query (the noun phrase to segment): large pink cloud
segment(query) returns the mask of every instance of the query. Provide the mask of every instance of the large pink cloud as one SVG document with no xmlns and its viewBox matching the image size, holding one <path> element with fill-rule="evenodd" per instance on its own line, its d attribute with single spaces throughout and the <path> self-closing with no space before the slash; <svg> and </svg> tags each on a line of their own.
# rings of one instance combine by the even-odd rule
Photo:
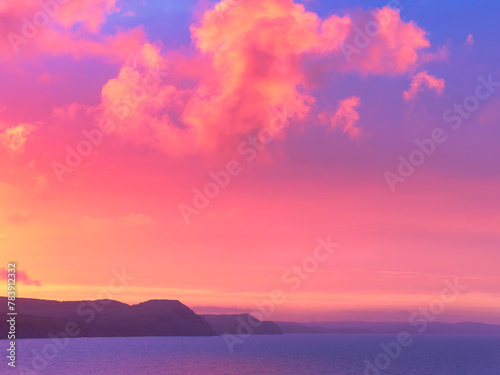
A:
<svg viewBox="0 0 500 375">
<path fill-rule="evenodd" d="M 107 83 L 102 90 L 102 109 L 106 117 L 115 117 L 116 105 L 139 87 L 153 64 L 143 57 L 146 50 L 155 51 L 156 65 L 161 64 L 163 69 L 175 68 L 175 77 L 166 78 L 156 90 L 148 92 L 146 100 L 126 110 L 128 119 L 119 119 L 117 133 L 125 140 L 148 143 L 164 150 L 176 152 L 197 149 L 213 149 L 223 144 L 228 145 L 245 135 L 268 127 L 273 118 L 272 109 L 283 108 L 297 122 L 306 119 L 314 107 L 316 100 L 313 95 L 311 78 L 305 66 L 305 59 L 330 59 L 332 69 L 340 72 L 353 71 L 363 74 L 405 74 L 413 72 L 423 59 L 421 50 L 430 46 L 424 31 L 414 23 L 402 21 L 398 11 L 387 7 L 370 12 L 358 12 L 340 17 L 335 14 L 324 20 L 314 13 L 306 11 L 304 6 L 291 0 L 237 1 L 223 0 L 212 9 L 205 12 L 200 21 L 190 28 L 197 53 L 194 57 L 183 57 L 183 65 L 180 69 L 169 56 L 174 52 L 166 53 L 146 45 L 140 54 L 123 65 L 118 76 Z M 377 31 L 363 49 L 346 57 L 346 46 L 356 41 L 362 22 L 378 25 Z M 359 135 L 359 131 L 350 117 L 344 131 L 351 136 Z M 187 86 L 179 83 L 181 77 L 188 78 L 192 84 Z M 351 105 L 349 113 L 354 114 L 355 105 Z"/>
<path fill-rule="evenodd" d="M 199 50 L 208 60 L 207 74 L 201 81 L 197 91 L 190 100 L 184 112 L 183 119 L 193 130 L 200 144 L 213 148 L 221 138 L 225 139 L 247 133 L 267 126 L 271 120 L 270 108 L 285 107 L 290 115 L 300 119 L 308 113 L 315 100 L 304 87 L 307 83 L 302 62 L 303 57 L 307 54 L 320 54 L 338 52 L 352 25 L 349 16 L 339 17 L 334 15 L 323 21 L 316 14 L 305 11 L 304 6 L 290 1 L 275 0 L 261 2 L 241 1 L 238 6 L 224 10 L 225 1 L 221 2 L 215 9 L 206 13 L 200 24 L 192 27 L 193 37 Z M 225 12 L 223 18 L 219 12 Z"/>
<path fill-rule="evenodd" d="M 54 15 L 50 25 L 39 28 L 36 36 L 18 45 L 21 57 L 35 58 L 39 55 L 70 55 L 77 59 L 96 57 L 120 65 L 119 73 L 103 85 L 101 92 L 101 104 L 93 108 L 99 125 L 113 123 L 113 134 L 126 142 L 142 144 L 174 154 L 203 150 L 213 150 L 221 146 L 231 149 L 244 137 L 268 127 L 275 118 L 276 108 L 295 120 L 286 123 L 287 127 L 310 124 L 312 111 L 318 110 L 313 87 L 324 72 L 311 73 L 306 61 L 328 61 L 329 69 L 340 74 L 350 71 L 360 74 L 410 74 L 427 59 L 422 51 L 430 46 L 424 31 L 414 23 L 401 20 L 399 12 L 388 7 L 371 11 L 358 11 L 340 16 L 334 15 L 324 19 L 292 0 L 238 1 L 222 0 L 212 9 L 207 10 L 191 29 L 194 50 L 189 52 L 165 51 L 160 44 L 148 41 L 144 30 L 140 27 L 108 34 L 100 31 L 106 17 L 119 10 L 115 0 L 88 0 L 78 3 L 70 3 L 52 8 L 43 7 L 47 13 L 53 8 Z M 22 16 L 32 14 L 30 23 L 41 5 L 26 1 L 0 7 L 0 16 L 9 21 L 4 27 L 7 34 L 22 25 Z M 360 131 L 354 126 L 360 116 L 353 120 L 356 105 L 351 105 L 344 129 L 349 136 L 360 136 Z M 12 56 L 12 45 L 3 45 L 0 54 Z M 367 45 L 359 46 L 360 32 L 368 35 Z"/>
</svg>

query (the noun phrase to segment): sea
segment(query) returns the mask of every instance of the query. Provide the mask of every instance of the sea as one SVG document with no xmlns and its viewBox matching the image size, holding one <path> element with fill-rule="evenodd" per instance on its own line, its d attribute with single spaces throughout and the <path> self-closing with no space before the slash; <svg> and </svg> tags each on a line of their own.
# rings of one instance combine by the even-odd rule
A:
<svg viewBox="0 0 500 375">
<path fill-rule="evenodd" d="M 0 370 L 0 374 L 107 375 L 153 375 L 157 374 L 174 375 L 337 375 L 500 375 L 500 336 L 490 336 L 416 335 L 405 341 L 405 346 L 398 345 L 396 335 L 291 334 L 281 335 L 256 335 L 249 337 L 220 336 L 212 337 L 157 337 L 111 338 L 35 339 L 16 340 L 16 368 L 7 365 L 8 360 L 4 355 Z M 2 346 L 8 346 L 8 341 L 1 340 Z"/>
</svg>

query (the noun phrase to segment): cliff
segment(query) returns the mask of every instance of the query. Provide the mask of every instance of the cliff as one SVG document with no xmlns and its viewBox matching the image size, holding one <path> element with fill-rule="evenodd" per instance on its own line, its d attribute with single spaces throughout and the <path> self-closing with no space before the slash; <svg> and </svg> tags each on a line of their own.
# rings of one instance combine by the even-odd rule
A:
<svg viewBox="0 0 500 375">
<path fill-rule="evenodd" d="M 18 298 L 16 302 L 16 338 L 47 338 L 49 334 L 56 334 L 67 331 L 79 333 L 75 337 L 122 337 L 145 336 L 210 336 L 215 335 L 214 330 L 205 320 L 179 301 L 171 300 L 153 300 L 134 305 L 128 305 L 120 302 L 109 300 L 60 302 L 56 301 Z M 7 302 L 5 297 L 0 297 L 0 337 L 7 338 Z"/>
</svg>

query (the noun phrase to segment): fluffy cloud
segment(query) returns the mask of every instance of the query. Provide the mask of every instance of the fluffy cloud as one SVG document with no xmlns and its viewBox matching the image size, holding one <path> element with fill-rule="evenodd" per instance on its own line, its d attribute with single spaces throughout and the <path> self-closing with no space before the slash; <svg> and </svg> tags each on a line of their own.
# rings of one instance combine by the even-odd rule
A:
<svg viewBox="0 0 500 375">
<path fill-rule="evenodd" d="M 29 54 L 71 55 L 77 59 L 92 56 L 111 60 L 120 67 L 117 76 L 104 84 L 101 91 L 101 104 L 96 108 L 99 126 L 113 129 L 113 134 L 126 142 L 142 144 L 173 154 L 181 154 L 195 150 L 213 150 L 221 146 L 231 147 L 247 135 L 268 127 L 275 117 L 273 110 L 285 109 L 292 122 L 287 122 L 287 128 L 299 122 L 306 123 L 316 106 L 313 88 L 323 72 L 312 72 L 308 65 L 311 61 L 327 62 L 328 69 L 337 73 L 352 72 L 363 75 L 374 74 L 411 74 L 421 64 L 428 60 L 430 44 L 423 30 L 412 22 L 403 22 L 398 11 L 387 7 L 370 11 L 357 11 L 342 16 L 334 15 L 324 19 L 291 0 L 222 0 L 212 9 L 207 10 L 191 30 L 194 51 L 164 51 L 160 44 L 150 43 L 143 29 L 137 28 L 106 34 L 101 31 L 108 14 L 120 11 L 115 0 L 87 0 L 79 3 L 70 3 L 54 8 L 42 7 L 47 14 L 53 9 L 55 27 L 47 26 L 32 39 Z M 344 100 L 332 120 L 332 126 L 342 126 L 345 133 L 352 137 L 361 135 L 356 126 L 359 98 L 354 97 Z M 39 3 L 22 1 L 0 6 L 0 17 L 16 21 L 17 28 L 23 14 L 37 14 Z M 6 135 L 14 147 L 22 149 L 28 133 Z M 408 94 L 411 99 L 423 84 L 440 91 L 429 78 L 413 84 Z M 418 74 L 414 79 L 424 79 Z"/>
<path fill-rule="evenodd" d="M 197 53 L 188 57 L 176 53 L 175 58 L 170 58 L 157 47 L 146 43 L 138 56 L 123 65 L 117 77 L 109 81 L 102 90 L 102 107 L 104 115 L 117 123 L 116 134 L 128 141 L 146 143 L 170 152 L 176 153 L 196 149 L 213 149 L 222 144 L 229 144 L 245 135 L 267 127 L 273 117 L 272 108 L 286 108 L 287 113 L 298 122 L 308 117 L 316 102 L 311 89 L 311 78 L 304 60 L 328 59 L 332 69 L 340 72 L 353 71 L 362 74 L 406 74 L 411 72 L 421 63 L 424 49 L 430 46 L 424 31 L 414 23 L 402 21 L 398 11 L 387 7 L 370 12 L 357 12 L 352 15 L 336 16 L 322 19 L 315 13 L 306 11 L 304 6 L 291 0 L 238 1 L 222 0 L 212 9 L 206 11 L 200 21 L 190 28 Z M 348 136 L 357 136 L 361 133 L 355 126 L 360 98 L 353 97 L 342 102 L 332 126 L 342 126 Z M 153 90 L 149 90 L 142 101 L 124 106 L 120 104 L 142 85 L 151 69 L 160 68 L 174 72 Z M 350 42 L 355 43 L 361 27 L 366 28 L 378 24 L 376 36 L 372 33 L 367 45 L 345 56 Z M 150 54 L 151 60 L 145 57 L 146 51 Z M 177 62 L 182 59 L 182 68 Z"/>
<path fill-rule="evenodd" d="M 108 81 L 102 89 L 102 100 L 99 122 L 104 129 L 112 128 L 113 133 L 124 140 L 139 144 L 147 144 L 155 148 L 166 150 L 174 153 L 183 152 L 189 133 L 184 132 L 174 124 L 172 117 L 181 113 L 187 102 L 187 91 L 168 83 L 169 71 L 167 67 L 168 60 L 161 55 L 158 47 L 147 43 L 135 58 L 129 60 L 121 68 L 117 77 Z"/>
<path fill-rule="evenodd" d="M 361 98 L 354 96 L 340 101 L 337 111 L 331 119 L 331 128 L 333 129 L 339 127 L 343 128 L 343 132 L 353 138 L 357 137 L 361 135 L 361 130 L 355 126 L 359 119 L 359 115 L 357 109 L 361 104 Z"/>
<path fill-rule="evenodd" d="M 425 31 L 413 22 L 404 22 L 400 17 L 399 10 L 386 7 L 370 12 L 359 12 L 353 15 L 353 27 L 343 46 L 342 51 L 347 63 L 341 67 L 346 71 L 356 71 L 362 74 L 404 74 L 412 70 L 418 65 L 424 54 L 423 50 L 431 46 L 425 35 Z"/>
<path fill-rule="evenodd" d="M 257 2 L 240 1 L 238 5 L 228 9 L 224 0 L 215 9 L 206 13 L 200 24 L 192 28 L 193 37 L 199 50 L 208 59 L 207 74 L 201 80 L 197 90 L 189 101 L 183 116 L 185 123 L 193 130 L 199 144 L 213 148 L 220 140 L 238 136 L 267 126 L 272 118 L 270 110 L 277 107 L 286 107 L 289 114 L 299 119 L 304 118 L 315 101 L 305 88 L 307 84 L 302 59 L 307 55 L 321 55 L 339 51 L 352 26 L 349 16 L 339 17 L 334 15 L 323 21 L 314 13 L 306 12 L 303 5 L 281 0 Z"/>
<path fill-rule="evenodd" d="M 445 87 L 445 83 L 444 79 L 439 79 L 431 75 L 426 71 L 422 71 L 412 77 L 409 89 L 403 93 L 403 98 L 408 102 L 415 98 L 417 94 L 425 88 L 427 88 L 435 91 L 439 94 L 443 93 Z"/>
</svg>

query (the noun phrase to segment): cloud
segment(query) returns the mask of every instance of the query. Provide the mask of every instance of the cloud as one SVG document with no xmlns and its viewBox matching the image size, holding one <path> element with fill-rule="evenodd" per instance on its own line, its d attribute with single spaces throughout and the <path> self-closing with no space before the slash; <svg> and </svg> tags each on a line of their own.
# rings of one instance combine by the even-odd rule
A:
<svg viewBox="0 0 500 375">
<path fill-rule="evenodd" d="M 146 39 L 145 31 L 140 27 L 126 31 L 119 31 L 112 35 L 101 34 L 96 37 L 86 37 L 88 36 L 75 37 L 71 35 L 61 34 L 53 30 L 49 30 L 45 33 L 43 38 L 37 39 L 38 47 L 41 51 L 55 56 L 60 55 L 70 55 L 77 59 L 81 59 L 87 57 L 100 57 L 114 63 L 118 62 L 121 63 L 135 54 L 140 50 Z"/>
<path fill-rule="evenodd" d="M 269 126 L 274 116 L 271 110 L 284 107 L 295 122 L 304 121 L 315 106 L 310 73 L 305 61 L 328 60 L 331 70 L 339 72 L 353 71 L 363 75 L 370 74 L 394 75 L 411 73 L 424 59 L 422 50 L 430 46 L 424 31 L 414 23 L 401 20 L 399 11 L 386 7 L 370 12 L 364 11 L 342 16 L 334 15 L 322 20 L 316 13 L 306 11 L 304 6 L 291 0 L 239 1 L 224 0 L 205 12 L 199 21 L 190 28 L 196 51 L 189 56 L 176 51 L 163 52 L 160 46 L 146 42 L 136 56 L 127 60 L 122 66 L 117 77 L 107 81 L 102 90 L 101 120 L 110 119 L 116 126 L 114 133 L 127 142 L 148 145 L 169 153 L 178 154 L 200 150 L 213 150 L 222 144 L 227 145 L 238 144 L 243 136 Z M 379 31 L 362 52 L 353 54 L 348 61 L 345 57 L 345 46 L 356 38 L 358 22 L 378 22 Z M 343 104 L 352 106 L 338 109 L 344 113 L 344 131 L 351 136 L 360 135 L 359 129 L 355 128 L 356 98 Z M 171 74 L 161 79 L 153 90 L 147 90 L 142 100 L 129 100 L 133 93 L 143 92 L 150 70 L 168 69 Z"/>
<path fill-rule="evenodd" d="M 238 6 L 227 9 L 225 0 L 218 4 L 215 9 L 206 12 L 200 24 L 192 27 L 192 35 L 200 52 L 207 58 L 206 76 L 201 78 L 198 88 L 190 99 L 183 114 L 183 120 L 193 130 L 198 144 L 210 148 L 215 147 L 219 142 L 266 127 L 272 119 L 270 108 L 286 107 L 290 115 L 300 119 L 306 116 L 315 100 L 304 87 L 307 83 L 302 58 L 308 55 L 322 55 L 334 52 L 338 53 L 352 26 L 350 17 L 333 15 L 323 21 L 314 13 L 305 11 L 304 5 L 282 0 L 258 2 L 241 1 Z M 220 15 L 224 11 L 223 22 Z"/>
<path fill-rule="evenodd" d="M 59 24 L 66 28 L 70 28 L 77 24 L 86 30 L 95 33 L 99 32 L 101 26 L 106 20 L 107 15 L 117 12 L 119 8 L 116 4 L 116 0 L 83 0 L 66 2 L 61 4 L 59 0 L 44 0 L 40 1 L 22 0 L 17 1 L 4 1 L 0 6 L 0 14 L 10 26 L 14 26 L 16 20 L 20 29 L 24 22 L 23 18 L 37 27 L 48 27 L 51 20 L 52 21 Z"/>
<path fill-rule="evenodd" d="M 361 136 L 361 130 L 355 126 L 359 119 L 359 115 L 356 109 L 361 105 L 361 98 L 353 96 L 340 101 L 337 111 L 331 119 L 330 123 L 331 129 L 339 127 L 343 128 L 343 132 L 353 138 Z"/>
<path fill-rule="evenodd" d="M 401 19 L 399 10 L 386 6 L 371 12 L 358 12 L 353 15 L 353 22 L 356 26 L 352 29 L 343 46 L 342 51 L 347 63 L 342 66 L 344 71 L 356 71 L 362 74 L 404 74 L 413 70 L 421 61 L 424 55 L 423 50 L 431 46 L 425 35 L 425 31 L 413 22 L 405 22 Z"/>
<path fill-rule="evenodd" d="M 109 122 L 112 123 L 113 133 L 125 141 L 137 144 L 144 144 L 173 153 L 182 153 L 188 145 L 189 133 L 183 131 L 173 123 L 172 117 L 180 115 L 187 103 L 189 91 L 168 83 L 166 79 L 169 74 L 168 59 L 160 53 L 159 47 L 146 43 L 134 58 L 128 60 L 121 68 L 117 77 L 110 80 L 103 86 L 101 94 L 102 101 L 100 108 L 99 122 L 107 127 Z"/>
<path fill-rule="evenodd" d="M 10 151 L 11 154 L 18 154 L 23 152 L 25 148 L 25 145 L 30 135 L 36 128 L 35 126 L 31 124 L 21 123 L 21 124 L 6 129 L 0 132 L 0 144 L 1 144 Z"/>
<path fill-rule="evenodd" d="M 423 63 L 435 62 L 442 61 L 448 61 L 450 53 L 449 50 L 448 46 L 444 45 L 445 46 L 438 46 L 436 50 L 434 51 L 426 52 L 422 52 L 420 57 L 420 61 Z"/>
<path fill-rule="evenodd" d="M 412 77 L 409 89 L 403 93 L 403 98 L 408 102 L 415 98 L 417 94 L 421 91 L 426 87 L 429 89 L 436 91 L 436 93 L 441 94 L 443 93 L 445 87 L 445 83 L 444 79 L 439 79 L 431 75 L 429 75 L 427 71 L 422 71 Z"/>
<path fill-rule="evenodd" d="M 103 23 L 105 22 L 108 15 L 119 11 L 119 7 L 117 5 L 117 0 L 85 0 L 81 1 L 72 1 L 62 6 L 60 14 L 58 17 L 58 22 L 68 28 L 77 23 L 82 24 L 85 29 L 93 33 L 98 33 L 100 30 Z"/>
<path fill-rule="evenodd" d="M 26 274 L 26 272 L 20 270 L 16 270 L 15 276 L 16 280 L 16 283 L 21 283 L 28 286 L 42 286 L 40 282 L 38 280 L 34 280 Z M 7 269 L 5 267 L 1 269 L 0 270 L 0 279 L 7 281 L 9 273 Z"/>
<path fill-rule="evenodd" d="M 24 58 L 32 59 L 39 54 L 65 55 L 69 54 L 77 58 L 92 56 L 98 56 L 121 62 L 140 48 L 145 40 L 145 34 L 142 28 L 134 28 L 126 31 L 120 30 L 112 34 L 102 33 L 102 27 L 109 15 L 119 11 L 116 0 L 90 0 L 72 1 L 65 4 L 60 4 L 54 0 L 33 1 L 26 1 L 6 2 L 0 6 L 0 33 L 6 37 L 0 40 L 0 57 L 8 61 L 14 57 L 17 59 Z"/>
</svg>

